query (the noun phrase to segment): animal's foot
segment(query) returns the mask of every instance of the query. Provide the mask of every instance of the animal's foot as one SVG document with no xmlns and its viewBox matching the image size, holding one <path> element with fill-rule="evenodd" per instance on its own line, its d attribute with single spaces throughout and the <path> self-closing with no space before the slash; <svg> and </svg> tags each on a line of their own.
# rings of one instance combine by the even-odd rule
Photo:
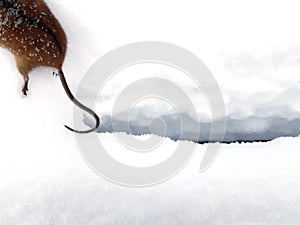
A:
<svg viewBox="0 0 300 225">
<path fill-rule="evenodd" d="M 27 91 L 22 91 L 22 96 L 25 97 L 27 96 Z"/>
<path fill-rule="evenodd" d="M 53 76 L 56 77 L 58 76 L 58 73 L 57 72 L 53 72 Z"/>
<path fill-rule="evenodd" d="M 24 87 L 22 90 L 22 94 L 25 98 L 27 96 L 28 88 Z"/>
</svg>

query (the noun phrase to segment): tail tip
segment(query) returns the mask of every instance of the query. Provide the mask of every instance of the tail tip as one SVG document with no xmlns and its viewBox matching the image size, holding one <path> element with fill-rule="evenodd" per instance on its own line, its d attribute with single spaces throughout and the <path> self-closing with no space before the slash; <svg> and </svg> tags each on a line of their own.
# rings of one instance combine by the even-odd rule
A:
<svg viewBox="0 0 300 225">
<path fill-rule="evenodd" d="M 96 127 L 92 129 L 84 131 L 79 131 L 72 128 L 66 125 L 64 125 L 65 128 L 74 133 L 81 134 L 88 134 L 93 132 L 97 130 L 98 127 Z"/>
</svg>

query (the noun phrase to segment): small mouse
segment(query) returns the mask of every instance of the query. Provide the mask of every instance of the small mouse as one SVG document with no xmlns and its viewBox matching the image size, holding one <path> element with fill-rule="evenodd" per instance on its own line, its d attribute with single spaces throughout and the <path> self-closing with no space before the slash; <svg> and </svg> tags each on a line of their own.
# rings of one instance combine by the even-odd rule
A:
<svg viewBox="0 0 300 225">
<path fill-rule="evenodd" d="M 66 126 L 65 127 L 71 131 L 83 134 L 92 132 L 96 130 L 100 124 L 100 119 L 94 111 L 80 103 L 73 95 L 68 86 L 62 68 L 65 59 L 67 48 L 67 37 L 62 27 L 49 8 L 43 0 L 0 0 L 0 46 L 10 51 L 14 56 L 17 68 L 24 80 L 24 85 L 22 89 L 23 96 L 27 96 L 29 79 L 29 73 L 33 70 L 39 67 L 50 67 L 56 70 L 53 75 L 59 76 L 60 80 L 67 95 L 74 104 L 94 117 L 96 123 L 93 128 L 85 131 L 78 131 Z"/>
</svg>

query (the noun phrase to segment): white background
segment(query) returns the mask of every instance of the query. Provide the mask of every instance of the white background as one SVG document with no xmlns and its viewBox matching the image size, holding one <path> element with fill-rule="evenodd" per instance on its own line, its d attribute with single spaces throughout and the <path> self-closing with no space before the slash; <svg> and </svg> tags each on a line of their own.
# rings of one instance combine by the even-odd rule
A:
<svg viewBox="0 0 300 225">
<path fill-rule="evenodd" d="M 224 145 L 220 155 L 214 165 L 204 174 L 197 173 L 201 158 L 206 146 L 199 146 L 193 160 L 182 173 L 166 183 L 155 187 L 143 189 L 131 189 L 117 186 L 106 181 L 94 174 L 84 162 L 77 148 L 73 134 L 66 131 L 62 123 L 72 124 L 72 105 L 66 97 L 57 79 L 51 77 L 51 70 L 41 69 L 33 72 L 30 87 L 30 95 L 26 98 L 21 97 L 22 80 L 14 66 L 13 58 L 6 50 L 0 50 L 1 93 L 0 132 L 1 141 L 0 152 L 0 224 L 98 224 L 262 224 L 299 224 L 300 184 L 298 179 L 300 174 L 299 139 L 281 139 L 265 144 Z M 299 46 L 300 34 L 298 21 L 300 21 L 297 1 L 157 1 L 100 1 L 90 0 L 80 1 L 62 0 L 58 2 L 49 1 L 49 5 L 64 27 L 69 38 L 69 50 L 64 69 L 71 88 L 75 91 L 85 71 L 103 54 L 117 47 L 137 41 L 164 41 L 179 45 L 194 52 L 206 63 L 215 76 L 223 92 L 228 114 L 240 118 L 254 115 L 262 104 L 268 106 L 263 109 L 265 116 L 281 115 L 287 118 L 294 118 L 298 116 L 299 108 L 299 65 L 300 55 Z M 115 90 L 108 90 L 103 99 L 113 99 Z M 172 141 L 166 140 L 173 147 Z"/>
</svg>

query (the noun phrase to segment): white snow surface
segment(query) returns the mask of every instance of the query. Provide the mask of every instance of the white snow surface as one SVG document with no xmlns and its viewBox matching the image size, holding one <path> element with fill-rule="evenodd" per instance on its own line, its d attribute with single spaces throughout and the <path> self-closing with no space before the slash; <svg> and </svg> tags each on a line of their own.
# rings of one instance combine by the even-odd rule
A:
<svg viewBox="0 0 300 225">
<path fill-rule="evenodd" d="M 79 86 L 80 80 L 88 68 L 102 55 L 118 47 L 138 41 L 165 41 L 181 46 L 193 52 L 208 66 L 218 83 L 222 92 L 226 108 L 227 130 L 226 141 L 244 140 L 248 141 L 257 140 L 271 140 L 278 137 L 292 136 L 297 137 L 300 133 L 299 123 L 300 113 L 300 104 L 295 100 L 300 98 L 299 80 L 300 64 L 300 32 L 296 28 L 299 15 L 295 10 L 297 3 L 293 1 L 286 3 L 276 3 L 268 1 L 255 1 L 250 4 L 242 4 L 235 0 L 231 0 L 224 3 L 217 1 L 191 1 L 184 3 L 177 1 L 153 1 L 150 5 L 136 0 L 127 2 L 113 1 L 108 3 L 102 2 L 87 1 L 85 5 L 68 0 L 64 0 L 59 3 L 49 2 L 58 17 L 63 23 L 69 38 L 69 51 L 65 67 L 66 73 L 74 90 Z M 112 109 L 117 98 L 125 87 L 137 80 L 154 76 L 166 79 L 181 87 L 189 96 L 195 107 L 198 118 L 190 114 L 191 109 L 178 106 L 177 110 L 191 118 L 192 122 L 203 124 L 211 121 L 210 108 L 203 93 L 181 72 L 167 66 L 147 63 L 133 66 L 118 72 L 105 86 L 97 103 L 96 112 L 102 116 L 108 118 L 112 116 Z M 136 125 L 138 130 L 146 129 L 143 125 L 156 118 L 174 114 L 174 109 L 164 103 L 152 100 L 135 105 L 128 120 L 135 123 L 137 118 L 146 118 Z M 112 121 L 128 122 L 121 116 L 125 109 L 120 109 L 111 120 L 104 119 L 99 132 L 127 131 L 122 126 L 111 129 Z M 94 89 L 94 83 L 84 83 L 83 86 L 89 98 L 89 92 Z M 205 126 L 200 139 L 195 141 L 207 141 L 209 134 L 209 129 L 205 130 Z M 175 124 L 172 120 L 168 125 L 169 129 L 180 129 L 171 125 Z M 169 138 L 178 139 L 174 135 L 166 133 Z M 183 137 L 195 131 L 189 129 Z M 156 82 L 148 85 L 157 86 Z M 139 133 L 132 129 L 134 134 Z M 272 9 L 268 8 L 271 3 Z"/>
<path fill-rule="evenodd" d="M 58 80 L 51 76 L 51 69 L 42 68 L 32 72 L 29 97 L 21 97 L 22 80 L 14 65 L 13 57 L 6 50 L 0 50 L 1 72 L 2 76 L 0 101 L 2 106 L 0 117 L 1 130 L 0 165 L 0 225 L 38 225 L 43 224 L 56 225 L 147 224 L 169 225 L 228 224 L 232 225 L 273 224 L 300 224 L 300 155 L 299 150 L 300 138 L 280 138 L 268 143 L 238 144 L 224 145 L 215 163 L 204 173 L 198 173 L 200 162 L 207 145 L 199 145 L 192 160 L 181 173 L 165 183 L 152 187 L 137 189 L 117 186 L 99 177 L 87 166 L 79 153 L 74 135 L 65 130 L 63 124 L 72 124 L 73 105 L 68 100 Z M 225 99 L 227 117 L 246 121 L 250 118 L 283 118 L 290 121 L 299 118 L 299 87 L 300 33 L 297 22 L 300 18 L 296 1 L 279 2 L 254 0 L 249 3 L 234 0 L 224 1 L 160 1 L 156 0 L 149 2 L 137 0 L 123 1 L 102 1 L 86 0 L 84 4 L 80 1 L 62 0 L 47 2 L 64 27 L 69 38 L 69 50 L 64 69 L 71 88 L 75 91 L 87 69 L 103 54 L 113 49 L 133 42 L 149 40 L 165 41 L 179 45 L 193 51 L 209 66 L 219 84 Z M 102 114 L 108 114 L 112 103 L 122 85 L 126 85 L 126 76 L 116 80 L 105 89 L 96 111 Z M 181 82 L 180 73 L 175 79 L 201 104 L 201 94 L 193 90 L 189 83 Z M 135 78 L 157 74 L 158 68 L 154 67 L 145 75 L 140 73 L 141 68 L 136 68 Z M 208 110 L 203 106 L 199 115 L 209 119 Z M 98 134 L 109 142 L 113 139 L 113 134 Z M 175 143 L 167 138 L 162 138 L 167 146 L 174 147 Z M 173 71 L 169 69 L 158 76 L 166 76 Z M 247 131 L 252 130 L 248 122 L 244 127 Z M 158 109 L 154 108 L 151 113 L 156 114 Z M 88 91 L 92 84 L 85 84 Z M 185 113 L 189 109 L 181 109 Z"/>
</svg>

